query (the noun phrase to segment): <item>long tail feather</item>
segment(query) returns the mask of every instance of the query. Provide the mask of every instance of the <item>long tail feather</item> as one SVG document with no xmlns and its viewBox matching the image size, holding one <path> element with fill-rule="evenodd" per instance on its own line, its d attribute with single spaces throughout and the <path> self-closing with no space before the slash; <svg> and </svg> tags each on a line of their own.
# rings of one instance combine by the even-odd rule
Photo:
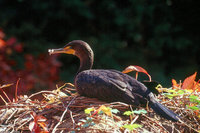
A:
<svg viewBox="0 0 200 133">
<path fill-rule="evenodd" d="M 176 121 L 178 121 L 180 117 L 181 116 L 179 116 L 172 111 L 170 110 L 166 107 L 156 101 L 157 102 L 150 102 L 150 106 L 156 113 L 165 118 L 169 120 Z"/>
</svg>

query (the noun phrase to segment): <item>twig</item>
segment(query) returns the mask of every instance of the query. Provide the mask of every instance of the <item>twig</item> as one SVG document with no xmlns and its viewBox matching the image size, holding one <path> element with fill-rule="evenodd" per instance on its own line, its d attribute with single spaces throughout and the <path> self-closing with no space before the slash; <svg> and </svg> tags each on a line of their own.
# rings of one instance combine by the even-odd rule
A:
<svg viewBox="0 0 200 133">
<path fill-rule="evenodd" d="M 16 130 L 18 130 L 23 126 L 29 122 L 34 118 L 30 117 L 29 119 L 19 126 Z"/>
<path fill-rule="evenodd" d="M 28 107 L 26 106 L 31 107 L 38 107 L 38 105 L 29 105 L 26 104 L 22 105 L 8 105 L 1 107 L 3 106 L 0 106 L 2 109 L 11 108 L 19 108 Z"/>
<path fill-rule="evenodd" d="M 75 127 L 75 123 L 72 113 L 72 111 L 70 111 L 70 114 L 73 125 L 73 130 Z"/>
<path fill-rule="evenodd" d="M 51 94 L 59 96 L 57 95 L 59 94 L 54 93 L 51 91 L 42 91 L 35 93 L 31 95 L 27 98 L 23 101 L 25 101 L 33 97 L 34 96 L 44 93 L 48 93 Z"/>
<path fill-rule="evenodd" d="M 5 123 L 7 124 L 8 122 L 18 110 L 16 108 L 12 113 L 7 119 Z"/>
<path fill-rule="evenodd" d="M 0 117 L 0 125 L 3 121 L 7 111 L 9 110 L 6 108 L 5 111 L 4 110 Z"/>
<path fill-rule="evenodd" d="M 66 87 L 67 89 L 64 88 L 63 90 L 66 91 L 67 90 L 72 91 L 76 91 L 76 89 L 74 88 L 70 88 Z"/>
<path fill-rule="evenodd" d="M 181 120 L 179 118 L 179 120 L 182 124 L 186 126 L 190 129 L 191 129 L 196 132 L 198 133 L 199 131 L 195 129 L 187 124 L 186 124 Z"/>
<path fill-rule="evenodd" d="M 139 117 L 139 115 L 137 115 L 131 123 L 131 124 L 135 123 L 135 122 Z"/>
<path fill-rule="evenodd" d="M 0 95 L 0 97 L 3 101 L 6 105 L 7 103 L 4 98 Z"/>
<path fill-rule="evenodd" d="M 138 115 L 133 119 L 135 120 L 132 120 L 131 124 L 135 123 L 135 122 L 139 117 L 139 115 Z M 127 128 L 124 132 L 124 133 L 128 133 L 128 129 Z"/>
<path fill-rule="evenodd" d="M 148 117 L 144 114 L 142 114 L 142 115 L 154 123 L 155 123 L 160 127 L 166 132 L 168 132 L 163 126 L 153 120 L 151 120 L 153 119 Z"/>
<path fill-rule="evenodd" d="M 60 90 L 61 89 L 68 83 L 65 83 L 65 84 L 59 87 L 58 86 L 57 84 L 56 87 L 56 88 Z"/>
<path fill-rule="evenodd" d="M 16 85 L 15 96 L 15 101 L 18 101 L 17 93 L 18 91 L 18 87 L 20 79 L 20 77 L 17 81 Z"/>
<path fill-rule="evenodd" d="M 10 98 L 8 96 L 2 88 L 0 88 L 0 89 L 6 97 L 7 98 L 9 102 L 11 102 Z"/>
<path fill-rule="evenodd" d="M 24 116 L 23 114 L 22 116 L 21 115 L 19 116 L 14 120 L 13 124 L 9 126 L 9 128 L 7 129 L 7 131 L 10 131 L 10 129 L 12 129 L 12 132 L 15 132 L 14 128 L 15 129 L 16 126 L 16 121 L 18 121 L 19 123 L 17 123 L 18 125 L 21 125 L 22 122 L 21 121 L 18 121 L 21 117 Z M 17 115 L 19 112 L 24 111 L 22 109 L 20 110 L 20 108 L 17 109 L 15 109 L 15 111 L 12 114 L 11 116 L 13 116 L 14 114 L 16 114 L 16 112 L 17 112 Z M 7 124 L 8 120 L 10 120 L 11 119 L 11 117 L 8 118 L 8 120 L 6 121 Z M 26 113 L 27 111 L 25 112 Z M 18 112 L 17 111 L 18 111 Z"/>
<path fill-rule="evenodd" d="M 53 133 L 55 133 L 57 128 L 61 123 L 65 115 L 68 110 L 68 108 L 72 102 L 73 102 L 76 97 L 72 97 L 74 98 L 70 101 L 62 115 L 59 122 L 57 123 L 52 132 Z"/>
<path fill-rule="evenodd" d="M 71 97 L 73 94 L 72 92 L 66 89 L 65 91 L 70 94 Z"/>
</svg>

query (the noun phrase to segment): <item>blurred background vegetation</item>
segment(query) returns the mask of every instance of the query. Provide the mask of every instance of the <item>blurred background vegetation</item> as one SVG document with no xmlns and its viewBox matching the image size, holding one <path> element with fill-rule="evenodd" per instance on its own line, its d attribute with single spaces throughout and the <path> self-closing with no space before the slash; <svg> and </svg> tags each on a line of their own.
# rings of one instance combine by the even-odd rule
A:
<svg viewBox="0 0 200 133">
<path fill-rule="evenodd" d="M 48 49 L 62 47 L 68 42 L 76 39 L 88 42 L 94 50 L 95 56 L 94 68 L 107 69 L 116 69 L 121 71 L 129 65 L 139 65 L 147 70 L 154 80 L 160 81 L 163 86 L 171 87 L 171 79 L 182 80 L 196 71 L 200 71 L 200 60 L 199 56 L 200 46 L 200 33 L 200 4 L 187 0 L 178 1 L 172 0 L 128 0 L 124 1 L 120 0 L 34 0 L 16 0 L 14 1 L 0 0 L 0 26 L 6 35 L 5 40 L 15 36 L 17 40 L 23 44 L 23 53 L 14 52 L 6 57 L 16 61 L 14 65 L 10 67 L 15 71 L 26 69 L 34 69 L 34 67 L 26 67 L 28 58 L 30 63 L 39 60 L 45 63 L 44 67 L 36 68 L 45 70 L 50 68 L 48 60 L 56 60 L 57 64 L 52 63 L 54 72 L 52 75 L 59 76 L 50 80 L 44 77 L 43 81 L 54 82 L 44 89 L 55 88 L 54 84 L 59 84 L 60 81 L 67 82 L 72 82 L 77 70 L 79 66 L 79 60 L 75 57 L 67 55 L 59 55 L 59 57 L 52 58 L 48 57 Z M 16 82 L 20 76 L 23 84 L 27 78 L 19 75 L 15 75 L 15 79 L 4 81 L 2 74 L 1 77 L 1 84 L 9 82 Z M 34 78 L 41 79 L 40 74 L 32 74 Z M 43 74 L 47 77 L 50 70 Z M 40 84 L 40 80 L 36 80 L 34 83 Z M 145 79 L 149 78 L 144 76 Z"/>
</svg>

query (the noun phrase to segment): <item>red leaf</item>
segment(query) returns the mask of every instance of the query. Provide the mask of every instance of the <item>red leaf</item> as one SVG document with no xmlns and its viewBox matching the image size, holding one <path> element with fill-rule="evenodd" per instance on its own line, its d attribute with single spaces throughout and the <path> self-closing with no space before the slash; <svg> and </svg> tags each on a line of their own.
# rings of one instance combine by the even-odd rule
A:
<svg viewBox="0 0 200 133">
<path fill-rule="evenodd" d="M 19 43 L 14 46 L 15 51 L 19 53 L 23 52 L 23 47 L 21 43 Z"/>
<path fill-rule="evenodd" d="M 172 79 L 172 84 L 173 88 L 177 88 L 181 85 L 177 84 L 177 83 L 175 79 Z"/>
<path fill-rule="evenodd" d="M 9 38 L 6 42 L 7 44 L 7 45 L 11 46 L 12 45 L 15 43 L 16 43 L 17 39 L 14 37 Z"/>
<path fill-rule="evenodd" d="M 29 130 L 32 132 L 36 133 L 40 133 L 41 131 L 41 130 L 37 123 L 33 121 L 31 122 L 30 122 L 29 126 Z"/>
<path fill-rule="evenodd" d="M 44 122 L 38 122 L 38 123 L 43 129 L 44 130 L 43 133 L 49 133 L 47 128 L 47 124 Z"/>
<path fill-rule="evenodd" d="M 128 73 L 134 71 L 145 73 L 149 78 L 149 81 L 151 81 L 151 77 L 145 69 L 139 66 L 131 65 L 129 66 L 124 70 L 123 69 L 122 73 Z M 137 78 L 137 72 L 136 74 L 136 80 Z"/>
<path fill-rule="evenodd" d="M 4 40 L 0 39 L 0 48 L 3 48 L 6 44 Z"/>
<path fill-rule="evenodd" d="M 33 117 L 34 121 L 30 122 L 29 126 L 29 130 L 32 132 L 39 133 L 41 132 L 41 127 L 40 129 L 39 124 L 43 129 L 45 133 L 48 133 L 47 126 L 47 124 L 45 123 L 47 119 L 43 116 L 42 115 L 38 115 L 34 112 L 31 112 L 31 116 Z"/>
<path fill-rule="evenodd" d="M 182 88 L 182 89 L 186 89 L 191 90 L 189 89 L 194 89 L 194 83 L 197 73 L 196 71 L 194 74 L 186 78 L 183 83 Z"/>
<path fill-rule="evenodd" d="M 194 88 L 192 88 L 198 92 L 200 92 L 200 82 L 199 84 L 200 80 L 200 79 L 196 82 L 195 80 L 194 83 Z"/>
</svg>

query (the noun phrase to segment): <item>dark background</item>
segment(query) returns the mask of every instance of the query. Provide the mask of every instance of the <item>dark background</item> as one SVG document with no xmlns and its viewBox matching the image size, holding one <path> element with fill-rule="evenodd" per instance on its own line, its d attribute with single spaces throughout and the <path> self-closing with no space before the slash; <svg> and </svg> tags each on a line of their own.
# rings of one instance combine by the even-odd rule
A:
<svg viewBox="0 0 200 133">
<path fill-rule="evenodd" d="M 179 1 L 169 0 L 83 0 L 18 0 L 14 1 L 4 0 L 0 0 L 0 26 L 4 31 L 7 38 L 14 36 L 21 42 L 23 42 L 23 54 L 18 55 L 17 53 L 12 55 L 13 59 L 17 62 L 13 69 L 19 70 L 24 68 L 24 62 L 25 55 L 30 54 L 36 57 L 40 56 L 43 52 L 45 60 L 47 60 L 48 48 L 57 48 L 62 47 L 68 42 L 74 40 L 83 40 L 89 43 L 94 50 L 95 56 L 94 68 L 107 69 L 116 69 L 121 71 L 126 67 L 130 65 L 139 65 L 147 70 L 154 80 L 160 81 L 163 86 L 171 87 L 171 78 L 175 78 L 177 81 L 182 80 L 196 71 L 199 72 L 200 68 L 200 57 L 199 59 L 200 41 L 200 5 L 198 1 L 184 0 Z M 75 74 L 79 66 L 79 60 L 75 57 L 68 55 L 58 55 L 57 60 L 62 62 L 62 66 L 58 67 L 60 70 L 58 74 L 60 78 L 51 81 L 57 84 L 61 81 L 68 82 L 72 82 Z M 146 75 L 140 74 L 144 79 L 148 79 Z M 1 80 L 1 84 L 9 82 Z M 49 69 L 47 65 L 42 69 Z M 55 88 L 54 85 L 48 88 Z"/>
</svg>

